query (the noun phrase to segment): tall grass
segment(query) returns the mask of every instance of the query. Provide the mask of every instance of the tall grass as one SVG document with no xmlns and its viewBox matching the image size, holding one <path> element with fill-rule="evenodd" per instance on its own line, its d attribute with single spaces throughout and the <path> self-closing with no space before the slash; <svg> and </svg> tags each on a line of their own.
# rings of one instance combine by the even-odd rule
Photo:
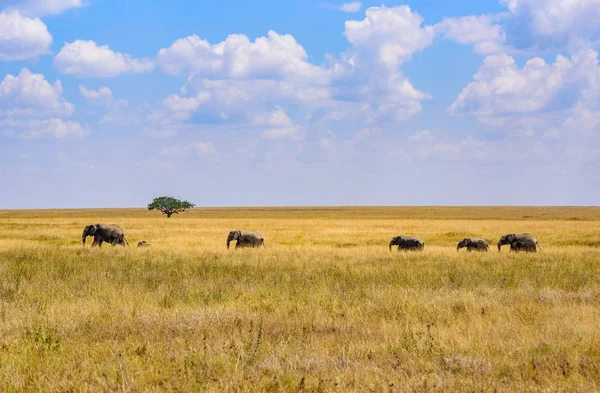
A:
<svg viewBox="0 0 600 393">
<path fill-rule="evenodd" d="M 494 208 L 493 217 L 465 220 L 468 211 L 476 218 L 490 214 L 488 208 L 437 208 L 429 216 L 419 208 L 400 210 L 412 218 L 403 218 L 395 208 L 291 209 L 202 209 L 170 219 L 140 210 L 43 211 L 0 212 L 0 385 L 3 391 L 298 391 L 598 391 L 600 380 L 600 228 L 595 209 L 546 208 L 539 216 L 519 220 L 514 217 L 530 215 L 530 209 Z M 84 225 L 97 222 L 119 223 L 132 245 L 143 239 L 153 244 L 150 248 L 123 247 L 81 248 L 80 238 Z M 536 234 L 544 252 L 525 254 L 498 253 L 493 245 L 502 234 L 526 231 Z M 266 249 L 226 250 L 225 239 L 230 229 L 256 229 L 265 236 Z M 417 234 L 425 240 L 424 253 L 388 252 L 387 245 L 392 235 Z M 466 236 L 486 237 L 492 247 L 491 253 L 456 252 L 456 242 Z"/>
</svg>

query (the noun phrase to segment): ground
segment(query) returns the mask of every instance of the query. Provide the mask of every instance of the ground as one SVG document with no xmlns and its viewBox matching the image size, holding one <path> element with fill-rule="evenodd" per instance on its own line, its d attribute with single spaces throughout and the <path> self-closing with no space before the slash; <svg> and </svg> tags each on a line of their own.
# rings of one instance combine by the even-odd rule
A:
<svg viewBox="0 0 600 393">
<path fill-rule="evenodd" d="M 570 391 L 591 392 L 600 389 L 600 208 L 435 207 L 317 208 L 197 209 L 168 219 L 160 213 L 141 209 L 87 210 L 0 211 L 0 391 L 86 392 L 97 391 L 151 392 L 156 391 L 399 391 L 439 392 L 458 391 Z M 82 247 L 80 237 L 85 224 L 116 223 L 123 227 L 131 247 Z M 536 235 L 543 250 L 535 254 L 512 254 L 506 246 L 499 254 L 495 245 L 502 234 L 528 232 Z M 265 238 L 265 249 L 226 250 L 226 236 L 231 229 L 258 230 Z M 388 251 L 388 240 L 400 234 L 421 236 L 425 242 L 424 253 Z M 457 241 L 468 236 L 485 238 L 490 244 L 490 253 L 456 252 Z M 141 239 L 153 244 L 146 249 L 135 246 Z"/>
</svg>

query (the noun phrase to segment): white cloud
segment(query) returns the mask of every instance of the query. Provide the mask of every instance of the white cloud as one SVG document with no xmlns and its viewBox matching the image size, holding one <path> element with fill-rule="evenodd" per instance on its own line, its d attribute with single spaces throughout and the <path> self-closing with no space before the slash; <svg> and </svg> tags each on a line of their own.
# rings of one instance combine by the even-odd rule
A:
<svg viewBox="0 0 600 393">
<path fill-rule="evenodd" d="M 21 14 L 31 16 L 37 16 L 54 15 L 59 14 L 71 8 L 78 8 L 86 6 L 88 4 L 81 0 L 22 0 L 8 8 L 18 10 Z"/>
<path fill-rule="evenodd" d="M 266 113 L 261 116 L 254 117 L 253 124 L 258 127 L 263 128 L 262 137 L 269 139 L 276 139 L 289 138 L 296 139 L 301 138 L 302 128 L 293 122 L 282 108 L 278 106 L 276 106 L 271 113 Z"/>
<path fill-rule="evenodd" d="M 187 157 L 191 155 L 189 154 L 194 154 L 200 157 L 211 156 L 216 155 L 216 150 L 211 142 L 204 142 L 200 141 L 198 142 L 194 142 L 187 145 L 178 145 L 167 147 L 163 149 L 158 153 L 162 156 L 177 157 Z"/>
<path fill-rule="evenodd" d="M 338 10 L 344 12 L 350 13 L 354 13 L 359 12 L 362 8 L 362 3 L 359 1 L 352 1 L 354 2 L 350 2 L 339 5 L 335 5 L 328 3 L 321 4 L 323 8 L 324 7 Z"/>
<path fill-rule="evenodd" d="M 500 52 L 504 49 L 503 45 L 506 39 L 505 33 L 503 29 L 500 25 L 494 23 L 494 17 L 487 15 L 480 15 L 476 16 L 468 16 L 456 18 L 446 18 L 435 26 L 436 33 L 443 35 L 445 39 L 451 40 L 461 44 L 475 44 L 474 49 L 476 53 L 484 54 Z"/>
<path fill-rule="evenodd" d="M 354 2 L 345 3 L 338 7 L 336 8 L 339 10 L 345 12 L 353 13 L 358 12 L 360 11 L 362 7 L 362 3 L 358 1 L 354 1 Z"/>
<path fill-rule="evenodd" d="M 27 139 L 36 139 L 48 137 L 59 139 L 70 137 L 76 137 L 80 138 L 90 134 L 79 122 L 64 121 L 58 118 L 50 118 L 48 119 L 6 119 L 0 120 L 0 133 L 5 136 Z"/>
<path fill-rule="evenodd" d="M 361 21 L 351 20 L 345 22 L 345 35 L 351 44 L 363 49 L 352 54 L 356 56 L 375 55 L 379 62 L 389 68 L 394 69 L 407 60 L 416 52 L 423 50 L 431 44 L 435 34 L 435 29 L 431 26 L 420 27 L 424 19 L 417 13 L 411 11 L 410 7 L 404 5 L 391 8 L 383 7 L 372 7 L 366 10 L 366 18 Z"/>
<path fill-rule="evenodd" d="M 69 115 L 73 112 L 74 106 L 64 100 L 61 82 L 57 81 L 51 85 L 42 74 L 34 74 L 24 67 L 16 77 L 8 73 L 0 84 L 0 114 L 11 116 L 24 115 L 32 116 L 59 115 Z"/>
<path fill-rule="evenodd" d="M 21 16 L 17 11 L 2 11 L 0 14 L 0 60 L 23 60 L 51 53 L 49 49 L 52 42 L 52 36 L 48 31 L 47 27 L 40 19 Z"/>
<path fill-rule="evenodd" d="M 585 104 L 579 103 L 578 104 L 563 122 L 553 127 L 548 128 L 544 133 L 544 138 L 559 139 L 565 136 L 573 136 L 572 141 L 582 142 L 583 138 L 596 137 L 599 145 L 600 145 L 600 111 L 589 109 Z"/>
<path fill-rule="evenodd" d="M 553 64 L 548 64 L 542 59 L 537 57 L 528 61 L 522 69 L 518 68 L 513 58 L 505 54 L 492 55 L 485 57 L 483 65 L 474 76 L 475 81 L 468 84 L 461 92 L 449 109 L 450 113 L 459 114 L 470 114 L 483 117 L 488 116 L 500 116 L 510 114 L 524 114 L 538 112 L 544 110 L 555 110 L 572 107 L 580 100 L 589 100 L 597 97 L 600 92 L 600 71 L 598 67 L 598 52 L 589 50 L 573 55 L 570 59 L 559 55 Z"/>
<path fill-rule="evenodd" d="M 164 105 L 171 113 L 176 120 L 188 120 L 195 111 L 197 111 L 200 106 L 210 100 L 211 96 L 210 92 L 199 92 L 195 97 L 183 97 L 174 94 L 167 97 L 163 101 Z"/>
<path fill-rule="evenodd" d="M 113 98 L 111 90 L 107 87 L 101 87 L 97 90 L 88 90 L 84 85 L 79 85 L 79 90 L 81 94 L 86 100 L 89 103 L 93 105 L 100 105 L 106 107 L 110 107 Z"/>
<path fill-rule="evenodd" d="M 284 76 L 313 77 L 322 72 L 320 68 L 311 64 L 306 61 L 308 55 L 302 46 L 290 35 L 281 35 L 273 31 L 269 31 L 267 37 L 258 37 L 253 43 L 247 36 L 240 34 L 229 35 L 224 42 L 213 45 L 195 35 L 176 40 L 170 47 L 161 49 L 157 55 L 157 62 L 159 66 L 165 73 L 173 75 L 198 73 L 205 77 L 213 79 L 230 78 L 275 78 Z"/>
<path fill-rule="evenodd" d="M 332 70 L 333 76 L 332 89 L 334 98 L 343 101 L 360 101 L 369 104 L 364 109 L 370 122 L 388 119 L 394 121 L 406 119 L 421 111 L 420 101 L 430 98 L 429 95 L 418 91 L 398 68 L 416 53 L 431 45 L 436 32 L 433 26 L 420 27 L 424 19 L 407 6 L 388 8 L 383 6 L 367 8 L 365 19 L 361 21 L 351 20 L 345 22 L 345 35 L 352 46 L 344 54 L 340 62 L 336 62 Z"/>
<path fill-rule="evenodd" d="M 243 127 L 253 122 L 256 112 L 291 102 L 298 103 L 313 122 L 344 121 L 348 116 L 335 116 L 343 113 L 361 121 L 365 127 L 372 128 L 374 123 L 406 120 L 422 110 L 421 101 L 431 98 L 428 94 L 418 91 L 401 71 L 400 66 L 418 52 L 431 44 L 435 34 L 434 26 L 422 26 L 423 18 L 406 6 L 392 8 L 374 7 L 368 9 L 364 21 L 347 21 L 344 30 L 351 47 L 338 58 L 330 57 L 327 64 L 319 66 L 309 63 L 306 51 L 291 35 L 281 35 L 273 31 L 252 41 L 244 35 L 230 35 L 222 42 L 213 44 L 194 35 L 176 40 L 170 47 L 161 49 L 157 55 L 157 65 L 166 74 L 188 76 L 188 81 L 181 91 L 186 95 L 190 86 L 196 91 L 188 97 L 173 95 L 166 98 L 163 103 L 172 116 L 180 121 L 203 117 L 206 121 L 220 121 L 226 119 Z M 263 136 L 269 138 L 298 137 L 303 131 L 295 125 L 287 127 L 270 127 L 263 131 Z"/>
<path fill-rule="evenodd" d="M 600 2 L 596 0 L 500 0 L 501 3 L 507 6 L 512 16 L 507 22 L 509 35 L 513 44 L 519 47 L 542 49 L 568 47 L 574 48 L 589 47 L 600 40 L 600 26 L 597 22 L 600 18 Z"/>
<path fill-rule="evenodd" d="M 54 66 L 62 73 L 72 75 L 79 77 L 113 77 L 125 72 L 140 73 L 151 72 L 155 66 L 154 62 L 148 59 L 132 59 L 129 54 L 117 53 L 111 50 L 107 45 L 99 46 L 93 41 L 77 40 L 71 43 L 66 43 L 54 59 Z"/>
</svg>

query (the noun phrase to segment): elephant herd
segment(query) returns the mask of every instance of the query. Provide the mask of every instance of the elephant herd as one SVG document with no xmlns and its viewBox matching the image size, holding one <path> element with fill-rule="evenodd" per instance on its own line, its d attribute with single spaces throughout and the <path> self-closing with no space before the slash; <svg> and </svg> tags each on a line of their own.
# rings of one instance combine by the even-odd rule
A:
<svg viewBox="0 0 600 393">
<path fill-rule="evenodd" d="M 529 233 L 523 233 L 521 234 L 509 234 L 501 237 L 497 245 L 499 253 L 503 245 L 510 245 L 510 251 L 517 252 L 523 251 L 528 252 L 536 252 L 538 248 L 542 250 L 535 236 Z M 422 239 L 416 236 L 398 236 L 391 239 L 389 246 L 390 251 L 393 246 L 398 246 L 398 251 L 407 250 L 424 250 L 424 243 Z M 466 248 L 469 252 L 474 251 L 485 252 L 489 251 L 489 245 L 484 239 L 476 238 L 466 238 L 457 243 L 457 252 L 462 248 Z"/>
<path fill-rule="evenodd" d="M 115 224 L 92 224 L 85 227 L 82 234 L 82 244 L 85 245 L 87 236 L 93 236 L 94 238 L 92 245 L 101 247 L 104 242 L 114 245 L 129 245 L 126 239 L 123 229 Z M 532 252 L 536 252 L 539 247 L 541 249 L 535 236 L 529 233 L 524 233 L 520 234 L 508 234 L 501 237 L 497 245 L 499 253 L 503 245 L 510 245 L 510 251 L 519 252 L 519 251 Z M 228 233 L 227 240 L 227 249 L 229 249 L 232 241 L 236 242 L 235 248 L 256 247 L 264 247 L 264 238 L 260 233 L 253 231 L 245 231 L 235 230 Z M 397 236 L 392 238 L 389 244 L 390 252 L 393 246 L 397 246 L 399 251 L 409 250 L 420 251 L 424 250 L 424 242 L 419 236 Z M 462 248 L 466 248 L 468 252 L 475 251 L 486 252 L 490 250 L 488 244 L 484 239 L 474 238 L 465 238 L 457 244 L 457 252 Z M 138 242 L 138 247 L 149 247 L 151 244 L 144 241 Z"/>
</svg>

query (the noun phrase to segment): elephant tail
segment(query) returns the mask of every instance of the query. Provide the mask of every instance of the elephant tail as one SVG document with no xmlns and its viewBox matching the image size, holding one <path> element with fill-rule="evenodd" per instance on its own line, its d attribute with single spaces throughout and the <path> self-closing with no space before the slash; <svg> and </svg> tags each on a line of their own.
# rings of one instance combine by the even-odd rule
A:
<svg viewBox="0 0 600 393">
<path fill-rule="evenodd" d="M 538 242 L 536 240 L 536 246 L 540 249 L 538 250 L 543 251 Z"/>
<path fill-rule="evenodd" d="M 123 240 L 126 245 L 129 246 L 129 244 L 125 237 L 123 237 Z"/>
</svg>

